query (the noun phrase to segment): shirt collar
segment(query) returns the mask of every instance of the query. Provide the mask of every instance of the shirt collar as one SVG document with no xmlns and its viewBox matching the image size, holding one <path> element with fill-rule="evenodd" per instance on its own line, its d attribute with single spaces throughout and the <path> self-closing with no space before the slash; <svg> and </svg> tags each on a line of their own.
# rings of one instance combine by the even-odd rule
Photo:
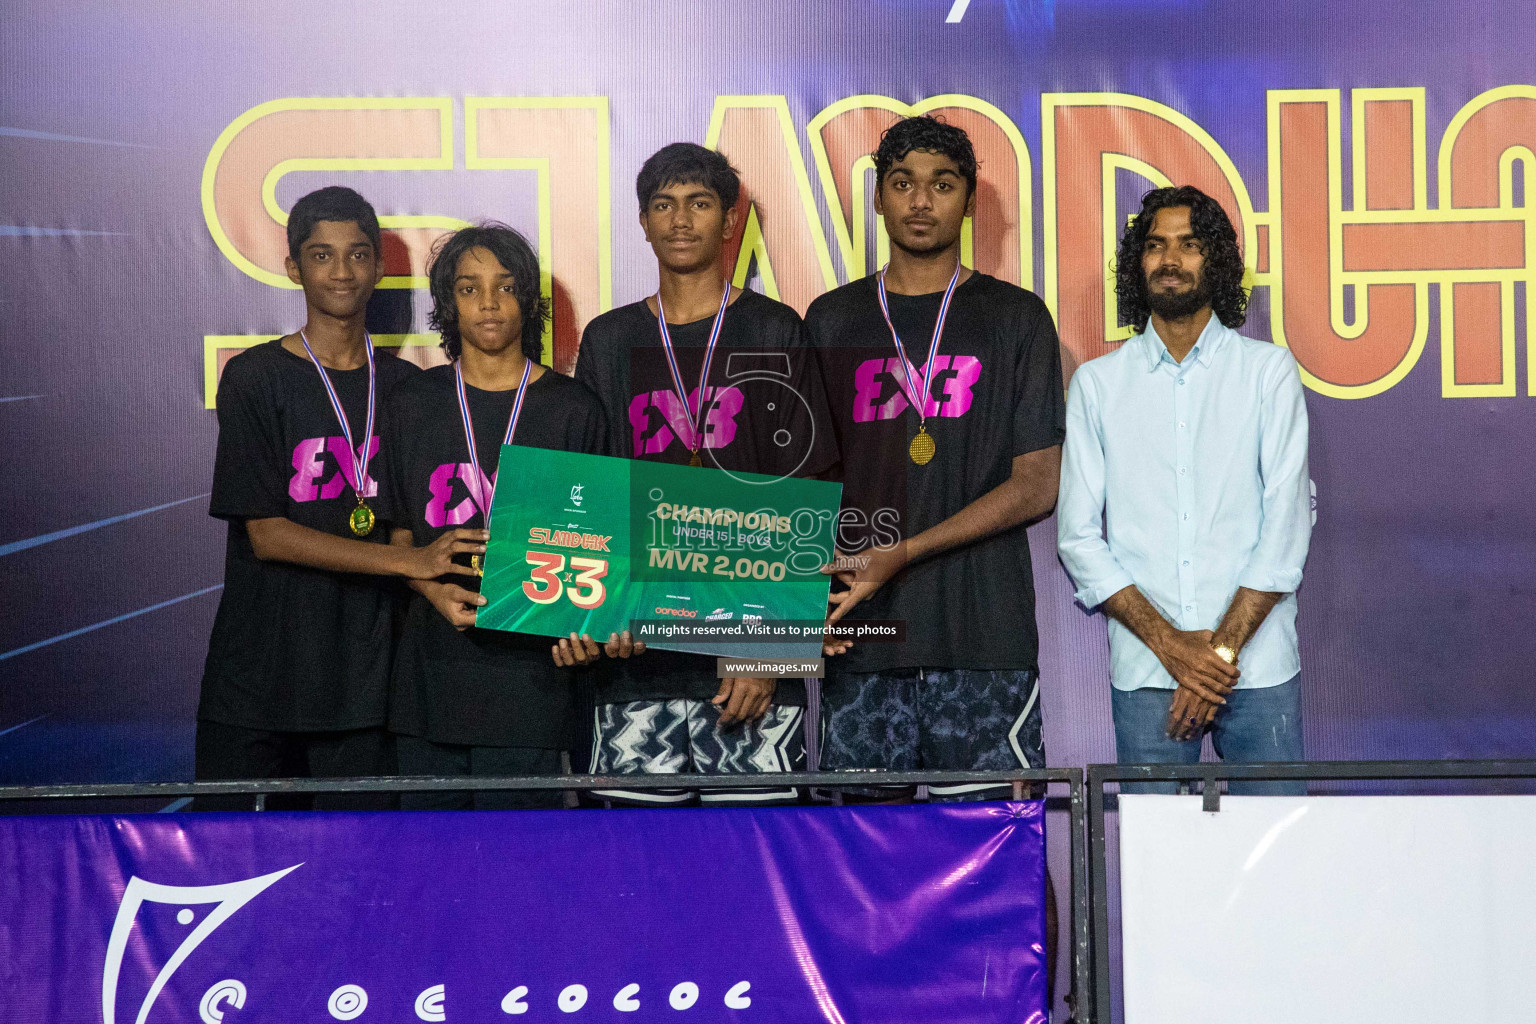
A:
<svg viewBox="0 0 1536 1024">
<path fill-rule="evenodd" d="M 1231 330 L 1220 323 L 1219 319 L 1213 314 L 1191 351 L 1190 357 L 1208 369 L 1212 360 L 1224 345 Z M 1168 352 L 1165 344 L 1158 335 L 1154 326 L 1149 320 L 1146 329 L 1141 336 L 1143 355 L 1147 362 L 1148 371 L 1153 373 L 1164 360 L 1176 366 Z"/>
</svg>

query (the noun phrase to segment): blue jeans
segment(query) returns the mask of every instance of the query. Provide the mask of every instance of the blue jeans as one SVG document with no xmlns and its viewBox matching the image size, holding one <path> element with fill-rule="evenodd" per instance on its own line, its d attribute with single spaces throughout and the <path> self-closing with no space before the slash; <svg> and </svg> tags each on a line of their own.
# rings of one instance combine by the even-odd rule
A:
<svg viewBox="0 0 1536 1024">
<path fill-rule="evenodd" d="M 1303 760 L 1303 750 L 1299 675 L 1278 686 L 1234 690 L 1210 726 L 1214 749 L 1221 759 L 1236 762 L 1278 762 Z M 1194 764 L 1200 760 L 1201 740 L 1174 741 L 1166 735 L 1166 721 L 1176 691 L 1170 689 L 1146 688 L 1128 691 L 1114 689 L 1112 697 L 1118 764 Z M 1306 795 L 1305 781 L 1232 781 L 1228 787 L 1233 794 Z M 1177 793 L 1177 782 L 1139 783 L 1120 783 L 1122 793 Z"/>
</svg>

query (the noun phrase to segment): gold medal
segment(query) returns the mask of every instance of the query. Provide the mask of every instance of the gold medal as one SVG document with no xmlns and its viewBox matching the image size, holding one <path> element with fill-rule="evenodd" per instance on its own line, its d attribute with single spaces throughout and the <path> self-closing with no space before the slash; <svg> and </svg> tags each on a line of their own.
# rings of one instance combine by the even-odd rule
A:
<svg viewBox="0 0 1536 1024">
<path fill-rule="evenodd" d="M 919 430 L 912 440 L 909 446 L 909 455 L 913 463 L 920 466 L 926 465 L 932 460 L 936 452 L 936 444 L 932 436 L 927 433 L 925 426 L 920 426 Z"/>
<path fill-rule="evenodd" d="M 360 538 L 365 537 L 371 533 L 375 524 L 375 517 L 373 512 L 360 497 L 358 504 L 349 515 L 349 528 L 354 535 Z"/>
<path fill-rule="evenodd" d="M 494 491 L 494 483 L 489 494 L 483 493 L 483 485 L 486 479 L 482 473 L 475 442 L 475 434 L 462 372 L 462 363 L 455 361 L 454 366 L 456 389 L 470 462 L 471 471 L 474 475 L 473 498 L 480 506 L 485 517 L 486 529 L 490 528 Z M 533 363 L 529 359 L 525 364 L 503 440 L 503 446 L 512 444 L 529 384 Z M 483 556 L 475 553 L 470 559 L 470 571 L 477 577 L 484 577 Z"/>
<path fill-rule="evenodd" d="M 373 343 L 370 335 L 365 332 L 364 337 L 368 371 L 367 403 L 362 446 L 357 445 L 340 399 L 325 369 L 314 355 L 305 331 L 301 329 L 299 334 L 305 350 L 318 373 L 345 438 L 354 471 L 350 481 L 357 498 L 357 506 L 349 513 L 348 526 L 355 537 L 362 538 L 368 536 L 375 527 L 375 515 L 365 502 L 364 497 L 369 485 L 368 468 L 370 454 L 376 439 L 373 432 L 374 427 L 376 384 L 376 372 Z"/>
<path fill-rule="evenodd" d="M 914 368 L 907 357 L 905 348 L 891 318 L 886 291 L 885 278 L 889 265 L 882 269 L 876 279 L 878 303 L 892 338 L 903 374 L 902 383 L 907 400 L 919 416 L 919 430 L 909 444 L 909 457 L 914 464 L 922 467 L 931 461 L 936 453 L 936 443 L 926 430 L 925 421 L 929 413 L 930 392 L 934 382 L 935 361 L 939 348 L 950 303 L 960 278 L 962 266 L 957 259 L 955 269 L 941 301 L 926 362 L 922 372 L 922 387 L 914 378 Z"/>
<path fill-rule="evenodd" d="M 709 404 L 707 383 L 714 353 L 718 344 L 731 292 L 731 285 L 727 280 L 723 285 L 722 300 L 713 321 L 701 368 L 698 386 L 694 392 L 697 404 L 691 404 L 675 354 L 660 293 L 656 293 L 655 299 L 657 307 L 660 339 L 666 356 L 675 394 L 689 415 L 689 424 L 693 432 L 692 443 L 701 447 L 706 432 L 705 419 Z M 693 447 L 688 465 L 699 469 L 703 464 L 699 447 Z M 691 443 L 688 438 L 679 436 L 685 444 Z"/>
</svg>

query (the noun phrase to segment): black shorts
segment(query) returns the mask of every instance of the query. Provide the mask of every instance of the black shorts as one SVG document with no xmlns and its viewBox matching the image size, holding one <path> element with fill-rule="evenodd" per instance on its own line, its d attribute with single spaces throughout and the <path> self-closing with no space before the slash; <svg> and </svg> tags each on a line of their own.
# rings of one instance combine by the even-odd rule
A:
<svg viewBox="0 0 1536 1024">
<path fill-rule="evenodd" d="M 339 778 L 389 776 L 396 775 L 394 739 L 383 727 L 332 732 L 277 732 L 198 720 L 195 745 L 195 777 L 196 781 L 255 780 L 285 778 Z M 396 807 L 395 793 L 343 793 L 308 795 L 277 795 L 267 798 L 266 807 L 273 810 L 387 810 Z M 255 798 L 248 796 L 197 797 L 192 808 L 201 811 L 253 810 Z"/>
<path fill-rule="evenodd" d="M 397 736 L 397 748 L 401 775 L 414 776 L 465 777 L 554 776 L 568 774 L 564 751 L 542 748 L 512 747 L 486 747 L 436 743 L 421 737 Z M 564 790 L 543 790 L 402 792 L 399 803 L 403 810 L 483 810 L 560 809 L 565 806 Z"/>
</svg>

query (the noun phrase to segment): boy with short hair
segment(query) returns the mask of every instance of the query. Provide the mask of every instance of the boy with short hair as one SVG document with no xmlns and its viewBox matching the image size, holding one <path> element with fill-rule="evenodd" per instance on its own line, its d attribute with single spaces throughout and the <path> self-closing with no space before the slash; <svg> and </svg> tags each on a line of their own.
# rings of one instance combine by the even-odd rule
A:
<svg viewBox="0 0 1536 1024">
<path fill-rule="evenodd" d="M 393 549 L 377 524 L 379 436 L 383 394 L 418 370 L 390 353 L 376 351 L 364 325 L 367 302 L 383 272 L 378 223 L 372 207 L 352 189 L 329 186 L 297 201 L 288 221 L 288 277 L 303 289 L 307 314 L 302 330 L 236 355 L 224 370 L 217 396 L 219 431 L 210 513 L 229 522 L 224 587 L 209 646 L 198 713 L 195 774 L 198 780 L 366 776 L 392 773 L 395 759 L 384 725 L 394 635 L 396 591 L 387 577 L 432 578 L 447 570 L 455 553 L 483 550 L 484 533 L 461 529 L 420 550 Z M 388 796 L 321 797 L 318 807 L 387 807 Z M 204 799 L 199 807 L 246 806 L 248 802 Z"/>
<path fill-rule="evenodd" d="M 657 258 L 659 285 L 655 295 L 601 315 L 585 331 L 574 374 L 604 402 L 615 455 L 778 476 L 810 476 L 827 470 L 835 461 L 815 359 L 803 343 L 800 318 L 793 309 L 759 294 L 732 286 L 722 266 L 722 252 L 738 227 L 739 176 L 720 153 L 689 143 L 674 143 L 653 154 L 642 167 L 636 183 L 640 225 Z M 803 769 L 805 688 L 802 680 L 716 678 L 714 657 L 654 649 L 640 658 L 604 666 L 597 699 L 592 772 L 605 774 L 783 772 Z M 705 791 L 699 799 L 708 803 L 793 801 L 795 790 Z M 647 803 L 684 803 L 694 794 L 681 790 L 602 793 L 598 795 Z M 738 367 L 766 368 L 776 382 L 758 393 Z"/>
</svg>

